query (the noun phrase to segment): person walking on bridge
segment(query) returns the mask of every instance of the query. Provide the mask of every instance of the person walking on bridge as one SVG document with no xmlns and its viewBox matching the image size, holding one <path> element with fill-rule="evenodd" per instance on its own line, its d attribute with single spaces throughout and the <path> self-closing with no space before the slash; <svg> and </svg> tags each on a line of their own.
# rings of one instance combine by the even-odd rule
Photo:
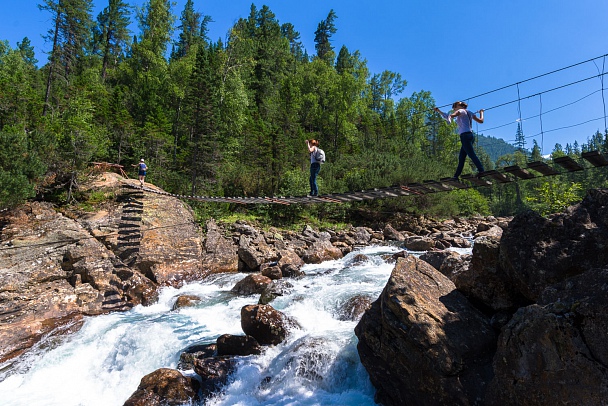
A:
<svg viewBox="0 0 608 406">
<path fill-rule="evenodd" d="M 145 178 L 146 174 L 148 168 L 143 158 L 141 158 L 139 164 L 131 166 L 139 168 L 138 169 L 138 175 L 141 187 L 143 188 L 145 182 Z"/>
<path fill-rule="evenodd" d="M 473 147 L 474 137 L 472 130 L 472 124 L 473 120 L 479 123 L 484 123 L 484 109 L 479 109 L 479 118 L 472 112 L 467 109 L 467 102 L 458 101 L 452 104 L 452 110 L 451 114 L 444 113 L 437 107 L 433 108 L 450 124 L 454 118 L 457 124 L 461 142 L 461 148 L 459 154 L 459 159 L 457 168 L 453 178 L 457 181 L 462 172 L 467 155 L 471 158 L 478 171 L 478 178 L 484 170 L 483 166 L 476 154 Z"/>
<path fill-rule="evenodd" d="M 306 140 L 306 144 L 310 155 L 310 175 L 309 179 L 310 189 L 310 196 L 318 196 L 318 192 L 317 177 L 320 171 L 321 167 L 321 162 L 317 158 L 317 154 L 319 142 L 315 138 L 310 140 Z"/>
</svg>

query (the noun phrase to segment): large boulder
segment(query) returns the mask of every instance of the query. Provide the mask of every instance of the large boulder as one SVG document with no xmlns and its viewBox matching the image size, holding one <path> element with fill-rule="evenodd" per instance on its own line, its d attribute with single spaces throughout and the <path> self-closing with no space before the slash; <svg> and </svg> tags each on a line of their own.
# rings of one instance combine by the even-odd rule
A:
<svg viewBox="0 0 608 406">
<path fill-rule="evenodd" d="M 1 221 L 4 225 L 0 239 L 3 249 L 0 255 L 0 312 L 3 316 L 0 325 L 0 363 L 20 354 L 37 342 L 44 336 L 72 332 L 80 327 L 83 315 L 95 315 L 112 311 L 129 309 L 136 304 L 147 303 L 156 299 L 156 285 L 133 268 L 122 278 L 118 273 L 128 268 L 114 254 L 77 222 L 55 211 L 50 204 L 33 202 L 2 213 Z"/>
<path fill-rule="evenodd" d="M 217 355 L 220 356 L 233 355 L 238 356 L 257 355 L 261 354 L 261 347 L 254 337 L 246 335 L 245 336 L 225 334 L 217 338 Z"/>
<path fill-rule="evenodd" d="M 555 214 L 545 218 L 533 212 L 528 212 L 515 216 L 502 236 L 500 250 L 500 266 L 508 277 L 511 284 L 528 300 L 535 302 L 546 287 L 593 268 L 602 268 L 608 261 L 608 222 L 608 189 L 590 190 L 584 200 L 579 204 L 570 207 L 563 213 Z"/>
<path fill-rule="evenodd" d="M 492 361 L 496 336 L 489 324 L 489 320 L 471 305 L 450 280 L 425 262 L 412 256 L 398 259 L 390 278 L 381 295 L 363 316 L 354 331 L 359 339 L 358 349 L 361 360 L 377 390 L 375 399 L 386 406 L 411 404 L 422 405 L 457 404 L 476 404 L 484 395 L 487 384 L 492 377 Z"/>
<path fill-rule="evenodd" d="M 201 359 L 195 358 L 193 362 L 194 370 L 201 378 L 201 392 L 204 399 L 211 397 L 221 392 L 223 388 L 227 383 L 230 376 L 236 369 L 236 361 L 230 357 L 212 356 L 214 357 L 205 358 Z"/>
<path fill-rule="evenodd" d="M 126 263 L 130 268 L 134 268 L 159 285 L 180 286 L 186 281 L 198 280 L 209 273 L 202 269 L 203 248 L 201 231 L 194 219 L 193 212 L 187 204 L 151 184 L 146 184 L 146 188 L 159 193 L 151 193 L 122 186 L 139 184 L 136 180 L 126 180 L 115 174 L 103 173 L 102 177 L 106 180 L 103 186 L 95 186 L 102 190 L 108 190 L 118 195 L 115 202 L 110 202 L 102 209 L 84 216 L 78 216 L 78 221 Z"/>
<path fill-rule="evenodd" d="M 460 257 L 460 254 L 454 251 L 444 250 L 432 250 L 434 251 L 429 251 L 422 254 L 419 258 L 424 261 L 428 263 L 436 269 L 440 270 L 442 265 L 446 260 L 447 258 L 452 257 Z"/>
<path fill-rule="evenodd" d="M 66 208 L 65 215 L 56 211 L 50 203 L 32 202 L 0 213 L 0 221 L 3 225 L 0 243 L 5 248 L 0 255 L 0 312 L 4 315 L 0 327 L 0 363 L 22 353 L 44 336 L 67 333 L 78 329 L 83 315 L 94 315 L 115 311 L 127 310 L 138 304 L 148 305 L 157 301 L 159 285 L 179 286 L 186 281 L 202 279 L 207 273 L 201 269 L 202 255 L 201 234 L 189 208 L 176 198 L 122 186 L 139 184 L 136 180 L 126 180 L 116 174 L 105 173 L 82 185 L 84 189 L 104 192 L 109 197 L 91 212 L 70 211 Z"/>
<path fill-rule="evenodd" d="M 245 334 L 252 336 L 262 345 L 275 345 L 281 343 L 286 337 L 288 333 L 289 321 L 282 312 L 275 310 L 271 305 L 248 305 L 241 308 L 241 326 Z"/>
<path fill-rule="evenodd" d="M 197 393 L 200 386 L 199 382 L 195 379 L 183 376 L 179 371 L 167 368 L 161 368 L 143 377 L 137 389 L 125 403 L 124 406 L 135 406 L 190 405 L 199 400 Z"/>
<path fill-rule="evenodd" d="M 475 303 L 480 304 L 494 311 L 507 310 L 527 302 L 515 292 L 499 264 L 500 238 L 491 234 L 476 238 L 473 248 L 471 260 L 469 266 L 458 268 L 448 276 L 454 283 L 458 290 Z"/>
<path fill-rule="evenodd" d="M 231 291 L 239 295 L 245 295 L 259 294 L 263 292 L 266 287 L 272 283 L 272 279 L 262 275 L 258 274 L 252 274 L 247 276 L 235 284 Z"/>
<path fill-rule="evenodd" d="M 490 405 L 552 405 L 556 404 L 603 405 L 608 397 L 608 316 L 605 310 L 608 305 L 608 269 L 591 270 L 548 288 L 544 291 L 539 303 L 519 309 L 501 332 L 494 362 L 495 377 L 489 386 L 485 402 Z"/>
<path fill-rule="evenodd" d="M 206 237 L 204 243 L 204 255 L 202 265 L 203 269 L 211 273 L 232 273 L 238 271 L 238 257 L 236 244 L 230 239 L 225 237 L 221 229 L 216 223 L 214 219 L 209 219 L 206 224 Z"/>
<path fill-rule="evenodd" d="M 196 344 L 188 347 L 180 354 L 180 358 L 178 362 L 177 368 L 181 370 L 187 370 L 194 369 L 194 360 L 197 359 L 201 360 L 203 359 L 212 357 L 217 355 L 217 346 L 214 342 L 210 344 Z"/>
<path fill-rule="evenodd" d="M 406 239 L 404 244 L 407 249 L 413 251 L 427 251 L 435 247 L 435 242 L 431 237 L 425 237 L 415 236 L 413 237 L 409 237 Z"/>
<path fill-rule="evenodd" d="M 280 250 L 279 253 L 279 259 L 277 264 L 281 269 L 283 276 L 287 276 L 284 271 L 289 267 L 292 272 L 297 271 L 304 265 L 304 261 L 294 252 L 289 250 Z"/>
<path fill-rule="evenodd" d="M 405 236 L 401 233 L 393 228 L 391 224 L 386 224 L 383 230 L 383 235 L 386 240 L 397 241 L 403 241 L 405 240 Z"/>
<path fill-rule="evenodd" d="M 317 240 L 307 249 L 301 259 L 306 263 L 318 264 L 324 261 L 334 260 L 339 259 L 343 257 L 342 251 L 338 248 L 332 245 L 329 240 Z"/>
</svg>

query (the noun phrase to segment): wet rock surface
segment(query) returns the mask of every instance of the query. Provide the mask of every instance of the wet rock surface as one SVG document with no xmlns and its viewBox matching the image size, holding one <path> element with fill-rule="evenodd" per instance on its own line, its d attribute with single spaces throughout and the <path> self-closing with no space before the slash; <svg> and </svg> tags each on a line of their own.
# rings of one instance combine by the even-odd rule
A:
<svg viewBox="0 0 608 406">
<path fill-rule="evenodd" d="M 198 393 L 200 385 L 197 380 L 184 376 L 177 370 L 166 368 L 161 368 L 143 377 L 137 389 L 124 404 L 124 406 L 176 405 L 189 405 L 199 400 Z"/>
</svg>

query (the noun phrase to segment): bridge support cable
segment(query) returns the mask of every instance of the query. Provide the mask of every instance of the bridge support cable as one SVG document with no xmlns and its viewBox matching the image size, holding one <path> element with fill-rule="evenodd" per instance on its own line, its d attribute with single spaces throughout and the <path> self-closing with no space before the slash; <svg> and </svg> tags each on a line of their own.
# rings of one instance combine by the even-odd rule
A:
<svg viewBox="0 0 608 406">
<path fill-rule="evenodd" d="M 555 158 L 552 166 L 543 161 L 528 162 L 526 168 L 514 165 L 497 170 L 486 171 L 476 175 L 470 174 L 461 176 L 461 181 L 450 178 L 442 178 L 438 180 L 426 180 L 421 183 L 416 182 L 386 187 L 338 193 L 333 193 L 316 196 L 300 196 L 242 197 L 200 196 L 181 195 L 169 193 L 147 186 L 142 187 L 125 182 L 124 187 L 186 200 L 193 200 L 214 203 L 232 203 L 245 205 L 252 204 L 278 204 L 282 205 L 331 203 L 338 204 L 387 198 L 419 196 L 465 189 L 492 186 L 494 181 L 499 184 L 505 184 L 519 180 L 526 180 L 563 174 L 608 166 L 608 158 L 599 151 L 589 151 L 582 153 L 580 162 L 568 156 Z"/>
</svg>

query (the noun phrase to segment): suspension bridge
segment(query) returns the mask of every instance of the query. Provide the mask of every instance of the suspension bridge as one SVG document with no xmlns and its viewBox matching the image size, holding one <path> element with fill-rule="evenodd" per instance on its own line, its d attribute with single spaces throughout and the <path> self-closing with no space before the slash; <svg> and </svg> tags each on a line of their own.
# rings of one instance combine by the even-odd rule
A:
<svg viewBox="0 0 608 406">
<path fill-rule="evenodd" d="M 580 160 L 576 160 L 567 155 L 553 159 L 551 164 L 543 161 L 536 161 L 530 162 L 524 167 L 515 165 L 496 170 L 485 171 L 477 175 L 471 174 L 461 176 L 459 181 L 452 178 L 444 178 L 437 180 L 427 180 L 421 183 L 414 183 L 339 193 L 333 193 L 316 196 L 275 196 L 253 197 L 226 197 L 182 195 L 169 193 L 164 191 L 125 183 L 125 187 L 142 190 L 147 192 L 174 197 L 180 199 L 217 203 L 256 204 L 271 204 L 290 205 L 294 204 L 343 203 L 408 196 L 418 196 L 455 190 L 490 186 L 495 183 L 502 184 L 537 178 L 549 177 L 565 173 L 581 171 L 608 166 L 608 160 L 605 154 L 598 151 L 583 152 Z"/>
<path fill-rule="evenodd" d="M 542 137 L 540 148 L 542 154 L 544 134 L 550 132 L 578 126 L 603 119 L 605 128 L 608 124 L 604 94 L 604 76 L 608 74 L 605 70 L 605 65 L 607 54 L 596 57 L 532 77 L 509 85 L 500 87 L 462 100 L 471 100 L 511 88 L 517 89 L 517 97 L 493 106 L 485 107 L 485 111 L 504 107 L 508 105 L 517 104 L 518 118 L 507 123 L 493 126 L 484 130 L 489 131 L 502 128 L 517 123 L 520 129 L 523 122 L 533 118 L 539 118 L 540 132 L 524 138 Z M 170 196 L 181 199 L 220 203 L 253 204 L 278 204 L 283 205 L 329 203 L 342 203 L 408 196 L 418 196 L 463 189 L 491 186 L 496 183 L 501 184 L 544 177 L 548 177 L 570 172 L 575 172 L 608 166 L 608 159 L 602 152 L 595 150 L 581 153 L 579 160 L 566 155 L 549 161 L 536 161 L 527 163 L 525 167 L 515 165 L 488 171 L 475 175 L 463 175 L 458 181 L 448 177 L 437 180 L 426 180 L 420 183 L 414 183 L 339 193 L 332 193 L 315 196 L 282 196 L 236 197 L 179 195 L 147 187 L 142 187 L 125 183 L 125 187 L 140 189 L 147 192 Z M 543 116 L 574 104 L 600 92 L 603 117 L 594 118 L 581 123 L 553 129 L 543 129 Z M 594 75 L 588 76 L 538 92 L 521 96 L 520 85 L 560 72 L 585 65 L 593 62 L 597 71 Z M 601 86 L 583 97 L 543 112 L 542 95 L 588 82 L 594 79 L 599 79 Z M 538 98 L 539 114 L 522 118 L 521 102 Z M 416 114 L 428 114 L 430 111 L 418 111 Z M 602 60 L 601 70 L 597 64 L 597 60 Z M 439 108 L 450 106 L 444 105 Z"/>
</svg>

